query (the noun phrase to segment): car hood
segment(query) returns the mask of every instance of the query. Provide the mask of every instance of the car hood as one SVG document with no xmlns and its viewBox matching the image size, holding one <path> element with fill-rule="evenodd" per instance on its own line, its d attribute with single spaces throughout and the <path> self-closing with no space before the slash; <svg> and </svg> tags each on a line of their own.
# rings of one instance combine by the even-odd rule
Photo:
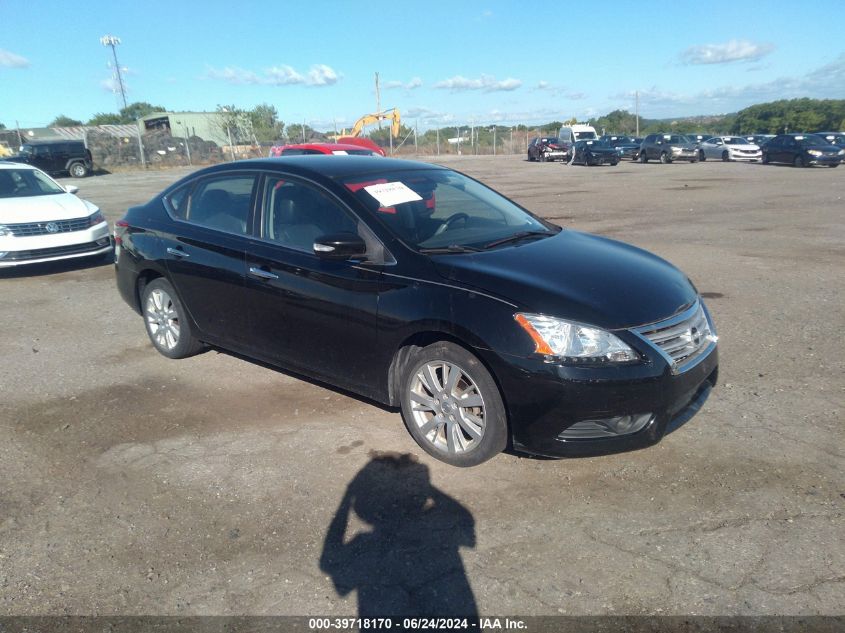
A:
<svg viewBox="0 0 845 633">
<path fill-rule="evenodd" d="M 663 259 L 636 247 L 609 239 L 571 230 L 563 230 L 555 236 L 479 253 L 436 256 L 432 258 L 438 273 L 447 279 L 515 303 L 522 310 L 560 317 L 608 329 L 620 329 L 659 321 L 680 312 L 696 300 L 697 292 L 685 275 Z"/>
<path fill-rule="evenodd" d="M 588 146 L 584 149 L 588 149 L 592 152 L 597 153 L 617 153 L 617 149 L 615 147 L 597 146 Z"/>
<path fill-rule="evenodd" d="M 71 219 L 89 216 L 97 210 L 96 206 L 72 194 L 71 193 L 26 197 L 0 198 L 0 224 L 10 224 Z"/>
</svg>

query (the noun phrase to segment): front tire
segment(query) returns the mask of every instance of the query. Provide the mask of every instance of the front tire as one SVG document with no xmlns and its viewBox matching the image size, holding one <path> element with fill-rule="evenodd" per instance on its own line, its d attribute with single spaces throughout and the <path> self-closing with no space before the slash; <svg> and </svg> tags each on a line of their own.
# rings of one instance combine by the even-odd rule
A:
<svg viewBox="0 0 845 633">
<path fill-rule="evenodd" d="M 721 156 L 723 162 L 729 162 L 730 160 L 730 156 L 728 151 L 723 151 L 722 155 Z"/>
<path fill-rule="evenodd" d="M 476 465 L 488 460 L 504 450 L 507 444 L 507 418 L 501 395 L 494 379 L 477 357 L 458 345 L 445 341 L 432 344 L 415 352 L 408 361 L 401 383 L 401 403 L 403 420 L 409 432 L 422 449 L 439 460 L 454 466 L 467 467 Z"/>
<path fill-rule="evenodd" d="M 706 156 L 703 150 L 699 150 L 699 160 L 702 162 L 706 161 Z"/>
<path fill-rule="evenodd" d="M 769 164 L 769 158 L 768 154 L 764 153 L 763 153 L 761 157 L 761 163 L 764 164 Z"/>
<path fill-rule="evenodd" d="M 72 177 L 77 178 L 85 178 L 88 174 L 88 169 L 83 163 L 77 162 L 70 165 L 68 172 Z"/>
<path fill-rule="evenodd" d="M 672 162 L 672 160 L 669 156 L 667 152 L 663 152 L 660 156 L 660 163 L 664 164 L 668 164 Z"/>
<path fill-rule="evenodd" d="M 171 284 L 163 278 L 157 278 L 145 286 L 142 301 L 142 308 L 145 325 L 148 335 L 155 348 L 163 355 L 172 359 L 184 358 L 197 354 L 202 348 L 202 343 L 194 337 L 186 313 Z"/>
<path fill-rule="evenodd" d="M 648 159 L 647 154 L 645 150 L 641 150 L 639 154 L 639 162 L 644 164 L 648 162 Z"/>
<path fill-rule="evenodd" d="M 798 155 L 799 156 L 796 156 L 793 162 L 794 167 L 801 168 L 805 167 L 806 165 L 804 161 L 802 156 Z"/>
</svg>

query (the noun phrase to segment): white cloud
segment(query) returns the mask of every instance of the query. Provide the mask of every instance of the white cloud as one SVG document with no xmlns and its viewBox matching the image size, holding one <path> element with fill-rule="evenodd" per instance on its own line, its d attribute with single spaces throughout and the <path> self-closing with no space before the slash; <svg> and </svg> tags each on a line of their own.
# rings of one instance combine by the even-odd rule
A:
<svg viewBox="0 0 845 633">
<path fill-rule="evenodd" d="M 474 90 L 480 90 L 485 92 L 504 91 L 512 91 L 522 86 L 523 81 L 513 78 L 507 78 L 498 82 L 494 77 L 487 75 L 482 75 L 477 79 L 471 79 L 458 75 L 453 77 L 439 82 L 434 85 L 435 89 L 446 89 L 454 92 Z"/>
<path fill-rule="evenodd" d="M 382 88 L 389 90 L 392 89 L 397 89 L 414 90 L 424 85 L 420 77 L 413 77 L 409 82 L 405 83 L 401 81 L 393 80 L 382 83 Z"/>
<path fill-rule="evenodd" d="M 717 64 L 741 61 L 756 61 L 774 51 L 774 45 L 767 43 L 758 44 L 745 40 L 732 40 L 722 44 L 712 44 L 692 46 L 681 53 L 682 63 L 695 65 L 704 64 Z"/>
<path fill-rule="evenodd" d="M 313 86 L 324 86 L 336 84 L 339 80 L 339 75 L 329 66 L 323 64 L 319 64 L 311 67 L 308 73 L 305 84 Z"/>
<path fill-rule="evenodd" d="M 584 92 L 569 91 L 565 86 L 556 86 L 545 80 L 540 80 L 534 90 L 537 91 L 543 91 L 555 96 L 561 96 L 570 100 L 581 100 L 587 97 Z"/>
<path fill-rule="evenodd" d="M 17 68 L 26 68 L 30 66 L 29 60 L 21 56 L 6 50 L 0 49 L 0 67 Z"/>
<path fill-rule="evenodd" d="M 209 67 L 206 72 L 205 78 L 221 80 L 235 85 L 244 84 L 281 86 L 288 85 L 327 86 L 335 84 L 339 81 L 341 76 L 332 68 L 323 64 L 312 65 L 306 75 L 302 74 L 289 65 L 280 65 L 267 68 L 260 74 L 253 71 L 235 67 L 227 67 L 220 69 Z"/>
</svg>

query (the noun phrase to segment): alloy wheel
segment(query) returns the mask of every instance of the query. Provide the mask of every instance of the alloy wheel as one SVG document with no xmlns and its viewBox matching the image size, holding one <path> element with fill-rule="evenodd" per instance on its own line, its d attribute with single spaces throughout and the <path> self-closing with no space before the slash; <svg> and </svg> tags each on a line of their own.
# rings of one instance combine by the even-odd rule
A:
<svg viewBox="0 0 845 633">
<path fill-rule="evenodd" d="M 168 293 L 160 288 L 155 288 L 148 296 L 145 307 L 145 316 L 150 334 L 159 347 L 166 350 L 172 350 L 178 345 L 181 330 L 178 315 L 172 299 Z"/>
<path fill-rule="evenodd" d="M 455 363 L 441 360 L 433 360 L 422 365 L 411 379 L 409 396 L 413 419 L 421 435 L 436 449 L 454 455 L 464 453 L 476 447 L 483 437 L 485 430 L 485 403 L 480 389 L 467 372 Z"/>
</svg>

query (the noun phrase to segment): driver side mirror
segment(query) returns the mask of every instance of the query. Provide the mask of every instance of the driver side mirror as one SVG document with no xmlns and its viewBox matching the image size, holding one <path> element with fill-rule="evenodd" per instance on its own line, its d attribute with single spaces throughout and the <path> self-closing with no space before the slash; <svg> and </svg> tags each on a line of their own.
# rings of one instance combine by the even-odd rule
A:
<svg viewBox="0 0 845 633">
<path fill-rule="evenodd" d="M 366 244 L 362 238 L 358 235 L 353 233 L 338 233 L 320 236 L 313 242 L 313 251 L 319 258 L 328 259 L 345 260 L 357 257 L 362 257 L 366 254 L 367 248 Z"/>
<path fill-rule="evenodd" d="M 66 185 L 64 188 L 66 192 L 72 194 L 76 194 L 79 190 L 78 186 L 72 185 Z"/>
</svg>

